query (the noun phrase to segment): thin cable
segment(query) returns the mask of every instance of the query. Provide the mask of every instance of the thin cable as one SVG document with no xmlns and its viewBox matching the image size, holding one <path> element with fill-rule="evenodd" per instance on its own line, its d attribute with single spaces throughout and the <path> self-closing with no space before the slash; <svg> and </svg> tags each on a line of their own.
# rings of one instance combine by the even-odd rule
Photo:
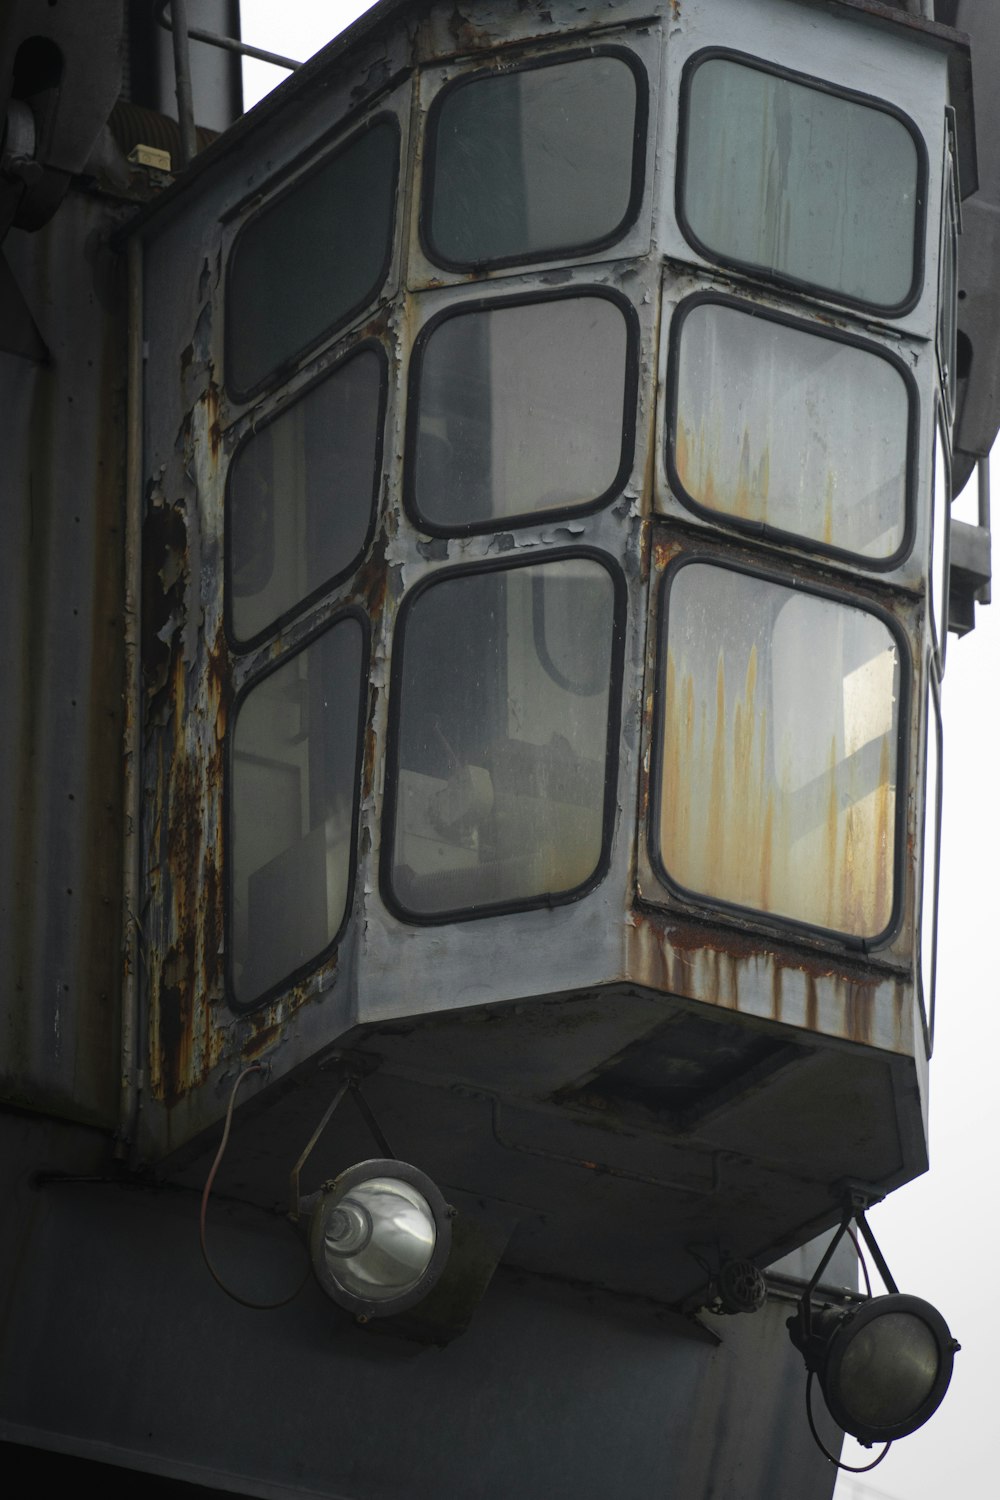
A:
<svg viewBox="0 0 1000 1500">
<path fill-rule="evenodd" d="M 813 1439 L 825 1457 L 840 1470 L 852 1473 L 862 1473 L 869 1472 L 882 1462 L 892 1445 L 891 1441 L 887 1443 L 877 1458 L 867 1465 L 853 1466 L 843 1463 L 828 1450 L 819 1435 L 813 1418 L 811 1394 L 814 1371 L 809 1371 L 806 1387 L 806 1411 L 808 1423 Z"/>
<path fill-rule="evenodd" d="M 853 1229 L 848 1224 L 847 1232 L 854 1245 L 864 1278 L 868 1299 L 872 1298 L 872 1289 L 870 1277 L 863 1251 L 859 1241 Z"/>
<path fill-rule="evenodd" d="M 237 1093 L 244 1079 L 252 1073 L 264 1070 L 261 1064 L 255 1062 L 243 1070 L 236 1079 L 231 1092 L 226 1114 L 222 1139 L 202 1193 L 200 1215 L 200 1246 L 205 1263 L 212 1278 L 225 1294 L 244 1307 L 256 1310 L 272 1310 L 285 1306 L 295 1299 L 303 1289 L 311 1273 L 311 1264 L 307 1264 L 305 1275 L 291 1294 L 277 1301 L 262 1303 L 246 1299 L 229 1288 L 216 1270 L 209 1256 L 206 1240 L 207 1207 L 212 1187 L 228 1143 Z"/>
</svg>

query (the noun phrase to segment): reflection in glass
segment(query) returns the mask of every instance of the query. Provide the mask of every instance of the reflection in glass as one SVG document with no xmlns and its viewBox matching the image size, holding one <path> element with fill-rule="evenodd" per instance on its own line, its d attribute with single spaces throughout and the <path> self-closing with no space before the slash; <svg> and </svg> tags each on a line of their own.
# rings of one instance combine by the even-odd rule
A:
<svg viewBox="0 0 1000 1500">
<path fill-rule="evenodd" d="M 892 921 L 900 664 L 897 646 L 886 624 L 864 610 L 721 567 L 692 563 L 675 571 L 667 596 L 659 836 L 659 852 L 666 872 L 677 884 L 702 895 L 865 939 L 882 934 Z"/>
<path fill-rule="evenodd" d="M 677 475 L 688 496 L 699 505 L 867 557 L 888 559 L 902 546 L 906 516 L 909 396 L 903 376 L 891 361 L 865 349 L 723 304 L 702 301 L 681 317 L 676 366 L 676 409 L 673 455 Z"/>
<path fill-rule="evenodd" d="M 869 305 L 892 309 L 908 300 L 913 287 L 920 165 L 915 140 L 900 118 L 879 108 L 724 58 L 716 57 L 695 63 L 688 75 L 682 214 L 698 242 L 719 258 L 802 282 Z"/>
<path fill-rule="evenodd" d="M 229 261 L 226 300 L 226 383 L 229 390 L 245 394 L 372 300 L 385 277 L 390 253 L 398 162 L 398 131 L 394 121 L 380 120 L 254 215 L 237 237 Z"/>
<path fill-rule="evenodd" d="M 586 558 L 568 558 L 548 563 L 446 577 L 426 588 L 413 602 L 405 621 L 397 703 L 397 761 L 386 780 L 395 797 L 395 827 L 388 878 L 395 900 L 409 913 L 431 916 L 568 895 L 592 879 L 601 860 L 604 835 L 609 710 L 614 628 L 614 584 L 605 566 Z"/>
<path fill-rule="evenodd" d="M 602 497 L 614 484 L 623 460 L 628 331 L 622 308 L 606 297 L 584 296 L 493 308 L 449 317 L 434 327 L 420 357 L 414 491 L 417 512 L 433 526 L 442 528 L 491 527 L 495 521 L 585 505 Z"/>
<path fill-rule="evenodd" d="M 231 773 L 231 837 L 230 934 L 232 983 L 237 1004 L 247 1004 L 318 956 L 334 941 L 346 915 L 352 858 L 351 837 L 358 773 L 359 709 L 364 653 L 363 631 L 357 619 L 347 617 L 254 685 L 239 707 L 234 728 Z"/>
<path fill-rule="evenodd" d="M 255 430 L 236 452 L 227 481 L 227 535 L 231 581 L 230 606 L 233 634 L 240 642 L 251 639 L 357 560 L 364 547 L 371 524 L 377 476 L 376 463 L 380 434 L 383 357 L 370 348 L 341 365 L 271 421 Z"/>
<path fill-rule="evenodd" d="M 542 256 L 558 249 L 583 248 L 616 235 L 628 216 L 632 191 L 634 139 L 638 98 L 635 72 L 620 56 L 601 55 L 476 78 L 445 90 L 436 106 L 432 151 L 433 178 L 426 212 L 430 254 L 448 263 L 471 265 Z"/>
</svg>

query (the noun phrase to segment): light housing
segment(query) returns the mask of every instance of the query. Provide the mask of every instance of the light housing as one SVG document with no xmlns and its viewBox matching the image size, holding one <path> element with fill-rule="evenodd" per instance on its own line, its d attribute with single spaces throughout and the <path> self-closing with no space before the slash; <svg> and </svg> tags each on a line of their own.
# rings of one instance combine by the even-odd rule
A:
<svg viewBox="0 0 1000 1500">
<path fill-rule="evenodd" d="M 918 1429 L 934 1414 L 948 1389 L 957 1346 L 942 1315 L 931 1304 L 915 1296 L 893 1293 L 872 1298 L 851 1308 L 814 1308 L 806 1336 L 800 1313 L 788 1323 L 793 1342 L 803 1351 L 808 1369 L 817 1375 L 828 1410 L 836 1423 L 865 1446 L 891 1442 Z"/>
<path fill-rule="evenodd" d="M 361 1319 L 390 1316 L 409 1309 L 426 1297 L 439 1280 L 447 1262 L 451 1244 L 451 1211 L 434 1183 L 418 1169 L 395 1159 L 381 1158 L 358 1163 L 327 1184 L 312 1203 L 309 1243 L 313 1269 L 323 1290 L 341 1306 Z"/>
</svg>

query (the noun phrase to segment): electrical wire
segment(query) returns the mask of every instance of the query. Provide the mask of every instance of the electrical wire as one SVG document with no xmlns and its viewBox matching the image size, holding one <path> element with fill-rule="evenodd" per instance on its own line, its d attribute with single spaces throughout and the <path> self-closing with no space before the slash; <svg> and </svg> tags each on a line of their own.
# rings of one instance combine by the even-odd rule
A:
<svg viewBox="0 0 1000 1500">
<path fill-rule="evenodd" d="M 858 1238 L 853 1229 L 846 1225 L 847 1232 L 854 1245 L 860 1265 L 864 1279 L 868 1298 L 872 1298 L 872 1289 L 870 1277 L 865 1257 Z"/>
<path fill-rule="evenodd" d="M 810 1371 L 806 1382 L 806 1414 L 812 1437 L 826 1458 L 839 1469 L 851 1473 L 865 1473 L 873 1469 L 883 1461 L 892 1445 L 891 1441 L 886 1443 L 881 1453 L 871 1463 L 860 1466 L 854 1466 L 843 1463 L 830 1452 L 819 1435 L 813 1418 L 811 1391 L 815 1371 Z"/>
<path fill-rule="evenodd" d="M 256 1310 L 273 1310 L 287 1305 L 295 1299 L 303 1289 L 311 1274 L 311 1264 L 307 1262 L 305 1274 L 291 1294 L 279 1300 L 270 1302 L 257 1302 L 243 1297 L 227 1286 L 213 1264 L 208 1252 L 206 1237 L 208 1203 L 212 1187 L 228 1143 L 237 1093 L 244 1080 L 252 1073 L 265 1071 L 261 1063 L 254 1063 L 243 1070 L 236 1079 L 231 1092 L 225 1118 L 223 1136 L 202 1193 L 200 1215 L 200 1247 L 207 1268 L 214 1281 L 226 1295 L 244 1307 Z"/>
</svg>

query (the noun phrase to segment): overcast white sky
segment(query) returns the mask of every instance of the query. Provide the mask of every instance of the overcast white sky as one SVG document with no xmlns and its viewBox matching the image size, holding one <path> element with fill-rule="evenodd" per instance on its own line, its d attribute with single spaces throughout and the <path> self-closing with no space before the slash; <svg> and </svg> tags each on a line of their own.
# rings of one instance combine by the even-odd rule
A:
<svg viewBox="0 0 1000 1500">
<path fill-rule="evenodd" d="M 868 1476 L 840 1476 L 835 1500 L 995 1500 L 998 1490 L 994 1349 L 1000 1349 L 1000 1314 L 994 1246 L 1000 1238 L 992 1149 L 997 1137 L 997 1096 L 1000 1091 L 1000 987 L 992 939 L 1000 937 L 996 851 L 1000 842 L 1000 794 L 996 773 L 1000 735 L 1000 591 L 996 607 L 978 608 L 977 630 L 963 639 L 949 638 L 943 700 L 945 774 L 936 1050 L 931 1069 L 931 1171 L 873 1210 L 868 1218 L 901 1290 L 923 1296 L 939 1307 L 963 1346 L 948 1395 L 936 1416 L 920 1431 L 894 1445 L 884 1462 Z M 304 61 L 368 7 L 362 0 L 242 0 L 243 38 L 252 43 Z M 247 60 L 243 69 L 247 107 L 288 75 L 275 68 Z M 974 521 L 974 479 L 955 509 Z M 874 1455 L 848 1441 L 843 1458 L 861 1464 Z M 1000 464 L 994 463 L 994 489 L 1000 514 Z"/>
</svg>

